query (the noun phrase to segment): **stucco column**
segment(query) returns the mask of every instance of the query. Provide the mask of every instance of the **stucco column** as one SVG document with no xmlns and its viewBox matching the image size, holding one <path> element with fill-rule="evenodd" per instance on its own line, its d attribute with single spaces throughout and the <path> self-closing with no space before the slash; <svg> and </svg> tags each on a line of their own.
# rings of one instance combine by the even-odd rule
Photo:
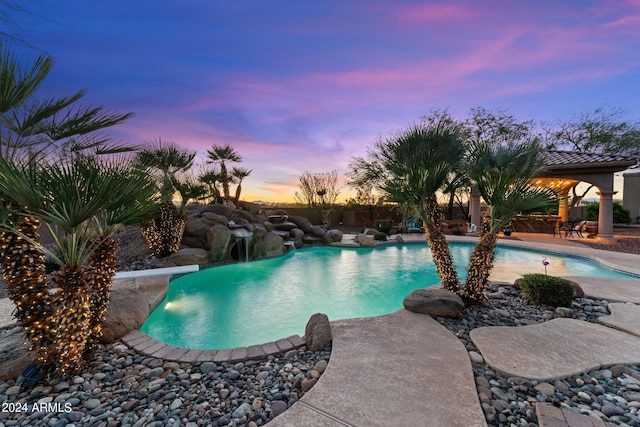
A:
<svg viewBox="0 0 640 427">
<path fill-rule="evenodd" d="M 470 220 L 471 224 L 475 224 L 480 231 L 481 225 L 481 213 L 480 192 L 476 186 L 472 186 L 471 189 L 470 212 Z"/>
<path fill-rule="evenodd" d="M 563 222 L 568 222 L 568 190 L 564 190 L 558 194 L 559 198 L 559 203 L 558 216 L 560 217 L 560 221 Z"/>
<path fill-rule="evenodd" d="M 600 195 L 599 206 L 598 229 L 598 237 L 601 238 L 613 240 L 613 195 L 617 193 L 614 191 L 604 191 L 602 190 L 596 194 Z"/>
</svg>

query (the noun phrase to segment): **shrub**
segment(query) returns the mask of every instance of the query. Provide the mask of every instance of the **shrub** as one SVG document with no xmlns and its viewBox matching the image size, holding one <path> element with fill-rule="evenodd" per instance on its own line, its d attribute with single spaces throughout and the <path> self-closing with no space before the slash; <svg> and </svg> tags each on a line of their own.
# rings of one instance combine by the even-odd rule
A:
<svg viewBox="0 0 640 427">
<path fill-rule="evenodd" d="M 621 202 L 615 201 L 613 204 L 613 222 L 620 224 L 628 224 L 631 222 L 630 211 L 624 208 Z M 593 203 L 590 203 L 585 206 L 585 220 L 592 221 L 598 220 L 599 212 L 599 205 L 598 201 Z"/>
<path fill-rule="evenodd" d="M 392 227 L 392 221 L 388 219 L 379 219 L 381 220 L 376 220 L 374 223 L 374 228 L 380 232 L 387 234 L 389 233 Z"/>
<path fill-rule="evenodd" d="M 383 232 L 376 232 L 373 237 L 375 241 L 386 241 L 387 239 L 387 234 Z"/>
<path fill-rule="evenodd" d="M 561 306 L 570 307 L 573 299 L 573 287 L 569 281 L 561 278 L 542 274 L 526 274 L 520 281 L 520 285 L 525 298 L 537 305 Z"/>
<path fill-rule="evenodd" d="M 450 230 L 453 235 L 463 235 L 465 234 L 465 230 L 462 227 L 458 226 L 453 226 Z"/>
</svg>

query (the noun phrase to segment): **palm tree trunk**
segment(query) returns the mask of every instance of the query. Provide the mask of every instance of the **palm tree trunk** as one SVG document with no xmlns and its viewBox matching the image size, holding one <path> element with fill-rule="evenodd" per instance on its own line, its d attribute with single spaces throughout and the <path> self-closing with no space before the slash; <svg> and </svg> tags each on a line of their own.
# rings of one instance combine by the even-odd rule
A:
<svg viewBox="0 0 640 427">
<path fill-rule="evenodd" d="M 484 299 L 484 293 L 487 289 L 489 284 L 489 277 L 492 270 L 495 258 L 495 250 L 497 238 L 496 234 L 485 232 L 481 236 L 478 242 L 472 252 L 467 273 L 467 278 L 462 297 L 472 303 L 480 304 Z"/>
<path fill-rule="evenodd" d="M 117 251 L 117 245 L 116 241 L 113 237 L 109 237 L 101 242 L 88 260 L 89 271 L 93 276 L 93 288 L 90 294 L 90 310 L 89 335 L 85 349 L 85 361 L 95 349 L 102 335 L 102 328 L 105 314 L 109 304 L 114 276 L 118 266 Z"/>
<path fill-rule="evenodd" d="M 42 361 L 48 360 L 52 333 L 50 326 L 51 317 L 49 308 L 50 298 L 45 273 L 44 256 L 33 242 L 39 242 L 40 238 L 38 232 L 40 221 L 32 217 L 23 217 L 15 230 L 29 239 L 26 239 L 16 233 L 0 232 L 0 246 L 1 264 L 4 279 L 7 283 L 10 296 L 16 307 L 14 314 L 19 323 L 24 329 L 29 342 L 29 350 L 37 352 L 38 359 Z"/>
<path fill-rule="evenodd" d="M 52 274 L 52 282 L 59 287 L 53 302 L 53 314 L 56 321 L 55 327 L 56 331 L 55 342 L 55 372 L 60 375 L 67 376 L 78 371 L 81 367 L 90 327 L 90 290 L 92 286 L 92 280 L 85 267 L 75 267 L 63 266 L 60 270 Z"/>
<path fill-rule="evenodd" d="M 426 211 L 427 221 L 425 221 L 426 233 L 426 239 L 431 250 L 434 263 L 436 267 L 436 271 L 441 281 L 444 288 L 455 293 L 460 293 L 460 287 L 454 263 L 446 239 L 439 226 L 441 219 L 441 212 L 437 203 L 436 195 L 431 195 L 426 202 Z"/>
</svg>

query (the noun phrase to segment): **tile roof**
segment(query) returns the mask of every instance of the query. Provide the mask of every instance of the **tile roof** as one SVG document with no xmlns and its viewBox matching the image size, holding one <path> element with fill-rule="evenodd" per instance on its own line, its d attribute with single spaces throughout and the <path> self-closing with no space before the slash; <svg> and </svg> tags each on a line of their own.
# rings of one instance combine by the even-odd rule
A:
<svg viewBox="0 0 640 427">
<path fill-rule="evenodd" d="M 542 153 L 545 158 L 545 163 L 549 166 L 567 166 L 572 165 L 605 164 L 629 164 L 629 166 L 636 164 L 638 160 L 637 157 L 626 156 L 622 155 L 615 155 L 567 151 L 553 150 L 544 150 Z"/>
</svg>

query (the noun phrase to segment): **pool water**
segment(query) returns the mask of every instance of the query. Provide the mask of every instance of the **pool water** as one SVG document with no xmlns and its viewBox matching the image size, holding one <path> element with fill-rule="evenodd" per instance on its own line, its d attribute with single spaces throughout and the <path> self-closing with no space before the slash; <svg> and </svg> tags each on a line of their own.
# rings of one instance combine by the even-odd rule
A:
<svg viewBox="0 0 640 427">
<path fill-rule="evenodd" d="M 303 335 L 305 326 L 310 316 L 319 312 L 327 314 L 330 320 L 381 315 L 390 313 L 402 307 L 403 298 L 412 291 L 439 283 L 427 244 L 408 244 L 369 248 L 315 247 L 294 251 L 283 257 L 247 263 L 232 264 L 204 270 L 171 280 L 166 298 L 151 315 L 141 329 L 154 339 L 172 345 L 197 349 L 219 349 L 253 345 L 273 341 L 293 335 Z M 559 256 L 519 249 L 498 247 L 496 253 L 496 264 L 491 279 L 511 281 L 525 273 L 544 273 L 543 255 L 549 263 L 547 270 L 550 276 L 583 276 L 630 279 L 634 277 L 608 269 L 588 260 Z M 451 244 L 450 248 L 461 280 L 465 279 L 469 257 L 473 248 L 472 244 Z"/>
</svg>

